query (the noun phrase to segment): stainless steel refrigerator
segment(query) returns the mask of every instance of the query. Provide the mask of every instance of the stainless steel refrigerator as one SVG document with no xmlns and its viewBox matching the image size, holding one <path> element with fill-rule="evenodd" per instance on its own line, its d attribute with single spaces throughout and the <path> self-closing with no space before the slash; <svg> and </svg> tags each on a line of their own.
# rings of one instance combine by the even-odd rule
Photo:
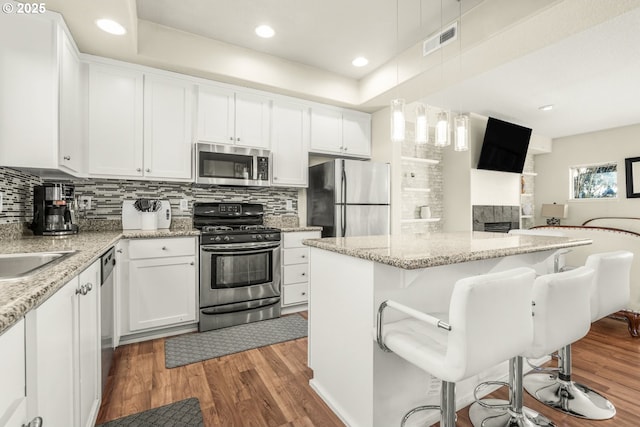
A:
<svg viewBox="0 0 640 427">
<path fill-rule="evenodd" d="M 338 159 L 309 167 L 309 186 L 307 192 L 307 224 L 311 226 L 323 226 L 322 237 L 336 237 L 390 234 L 390 167 L 388 163 L 379 163 L 364 161 Z"/>
</svg>

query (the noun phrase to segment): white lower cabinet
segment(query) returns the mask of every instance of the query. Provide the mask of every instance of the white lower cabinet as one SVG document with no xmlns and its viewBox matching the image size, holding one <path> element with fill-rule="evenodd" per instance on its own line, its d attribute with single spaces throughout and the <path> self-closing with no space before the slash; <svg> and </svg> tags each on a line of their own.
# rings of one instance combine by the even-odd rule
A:
<svg viewBox="0 0 640 427">
<path fill-rule="evenodd" d="M 8 427 L 20 427 L 27 422 L 27 407 L 25 383 L 25 330 L 24 319 L 20 321 L 4 332 L 0 337 L 0 377 L 2 380 L 2 385 L 0 388 L 0 425 Z"/>
<path fill-rule="evenodd" d="M 122 336 L 196 322 L 197 318 L 197 282 L 196 239 L 192 237 L 143 239 L 130 240 L 122 245 L 124 270 L 120 286 L 120 332 Z"/>
<path fill-rule="evenodd" d="M 99 350 L 100 346 L 99 315 L 100 262 L 97 261 L 82 273 L 70 281 L 40 306 L 26 315 L 26 363 L 27 405 L 29 418 L 40 416 L 47 427 L 65 427 L 69 426 L 90 427 L 95 423 L 100 402 L 100 365 Z"/>
<path fill-rule="evenodd" d="M 286 232 L 282 233 L 283 238 L 282 247 L 282 308 L 305 304 L 308 302 L 308 258 L 309 252 L 308 247 L 303 245 L 302 241 L 306 239 L 316 238 L 320 238 L 320 231 L 306 231 L 302 232 Z"/>
</svg>

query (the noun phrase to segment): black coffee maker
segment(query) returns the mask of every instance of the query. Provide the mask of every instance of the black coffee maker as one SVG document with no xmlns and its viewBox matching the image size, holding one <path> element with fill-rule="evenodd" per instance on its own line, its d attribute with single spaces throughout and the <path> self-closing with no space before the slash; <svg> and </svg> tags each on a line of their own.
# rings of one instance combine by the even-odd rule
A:
<svg viewBox="0 0 640 427">
<path fill-rule="evenodd" d="M 66 235 L 78 233 L 78 227 L 75 223 L 75 213 L 74 186 L 69 184 L 63 184 L 48 183 L 38 186 L 34 186 L 34 203 L 33 220 L 30 227 L 35 235 Z"/>
</svg>

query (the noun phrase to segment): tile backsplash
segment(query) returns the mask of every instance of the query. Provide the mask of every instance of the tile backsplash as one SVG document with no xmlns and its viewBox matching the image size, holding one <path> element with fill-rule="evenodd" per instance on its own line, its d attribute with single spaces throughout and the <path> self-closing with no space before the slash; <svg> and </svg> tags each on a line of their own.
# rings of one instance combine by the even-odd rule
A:
<svg viewBox="0 0 640 427">
<path fill-rule="evenodd" d="M 120 220 L 123 200 L 134 200 L 140 198 L 151 198 L 166 199 L 170 201 L 173 217 L 191 217 L 193 201 L 236 202 L 263 203 L 267 214 L 276 214 L 292 213 L 286 209 L 287 201 L 291 201 L 293 211 L 298 212 L 298 189 L 269 187 L 259 188 L 235 187 L 207 187 L 195 186 L 191 183 L 186 183 L 105 179 L 78 179 L 70 181 L 75 185 L 76 195 L 91 196 L 92 208 L 79 214 L 82 219 L 101 219 Z M 8 168 L 0 167 L 0 189 L 3 193 L 3 209 L 0 213 L 0 223 L 13 223 L 30 222 L 32 215 L 33 186 L 42 184 L 43 180 L 32 174 Z M 188 201 L 188 211 L 180 211 L 180 202 L 183 198 Z"/>
</svg>

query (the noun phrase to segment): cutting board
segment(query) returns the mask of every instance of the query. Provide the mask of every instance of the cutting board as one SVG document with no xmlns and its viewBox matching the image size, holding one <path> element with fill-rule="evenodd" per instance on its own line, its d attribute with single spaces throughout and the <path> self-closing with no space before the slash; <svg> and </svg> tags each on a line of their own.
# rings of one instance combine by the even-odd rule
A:
<svg viewBox="0 0 640 427">
<path fill-rule="evenodd" d="M 141 229 L 141 212 L 137 211 L 134 206 L 135 200 L 124 200 L 122 208 L 122 224 L 123 230 L 137 230 Z M 161 209 L 156 212 L 157 218 L 157 225 L 158 229 L 169 229 L 171 222 L 171 207 L 168 200 L 160 200 L 161 204 Z"/>
</svg>

